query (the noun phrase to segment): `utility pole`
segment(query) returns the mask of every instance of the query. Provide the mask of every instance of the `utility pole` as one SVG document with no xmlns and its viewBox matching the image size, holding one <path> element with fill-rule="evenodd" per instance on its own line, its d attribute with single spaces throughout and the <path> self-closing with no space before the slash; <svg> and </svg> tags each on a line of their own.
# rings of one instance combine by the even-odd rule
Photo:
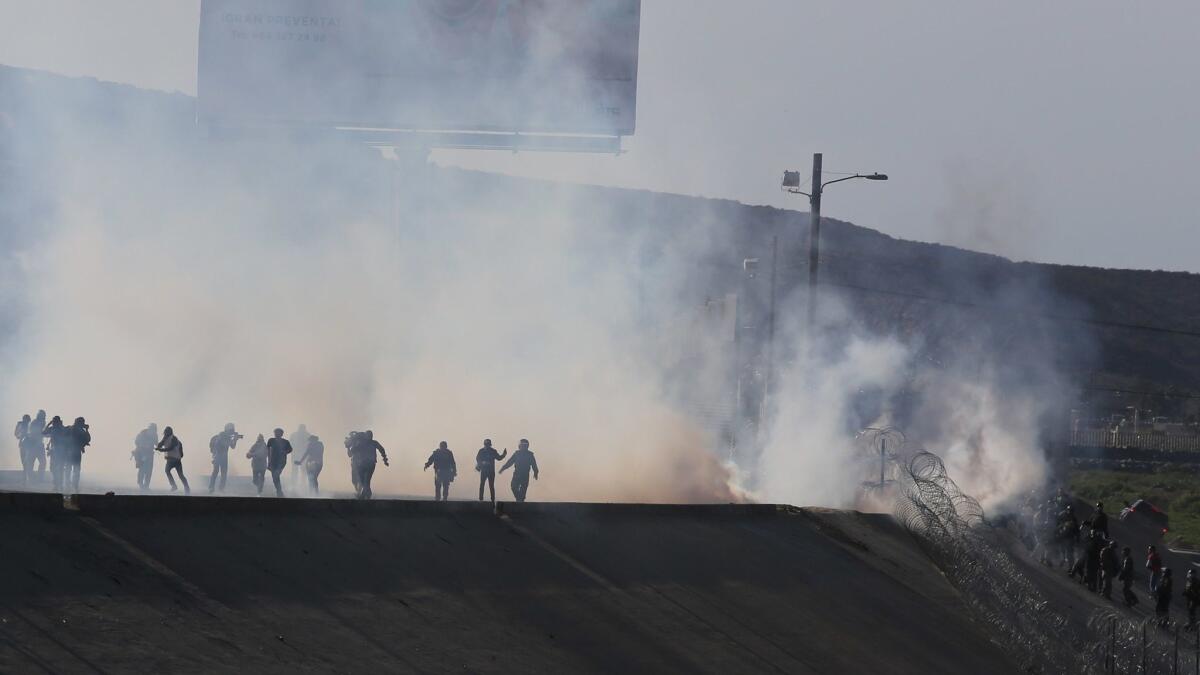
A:
<svg viewBox="0 0 1200 675">
<path fill-rule="evenodd" d="M 812 180 L 812 186 L 810 196 L 809 274 L 809 279 L 807 317 L 807 326 L 811 336 L 815 336 L 816 327 L 817 289 L 819 278 L 819 249 L 822 187 L 822 173 L 823 153 L 814 153 L 813 157 Z"/>
</svg>

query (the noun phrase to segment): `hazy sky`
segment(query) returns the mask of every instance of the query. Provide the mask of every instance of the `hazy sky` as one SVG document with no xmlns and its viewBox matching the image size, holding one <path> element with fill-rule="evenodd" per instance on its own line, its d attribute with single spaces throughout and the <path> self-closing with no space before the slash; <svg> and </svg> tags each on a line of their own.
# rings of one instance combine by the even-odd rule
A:
<svg viewBox="0 0 1200 675">
<path fill-rule="evenodd" d="M 808 170 L 812 152 L 824 151 L 827 170 L 884 171 L 893 177 L 889 183 L 850 182 L 829 188 L 823 212 L 900 237 L 953 244 L 1029 260 L 1108 266 L 1200 271 L 1200 232 L 1196 231 L 1200 154 L 1200 1 L 1056 0 L 1052 2 L 976 2 L 968 0 L 874 0 L 812 3 L 799 0 L 643 0 L 638 129 L 622 157 L 463 152 L 438 152 L 436 161 L 518 174 L 734 199 L 807 210 L 803 197 L 784 196 L 777 187 L 783 168 Z M 0 0 L 0 63 L 195 93 L 199 0 Z"/>
</svg>

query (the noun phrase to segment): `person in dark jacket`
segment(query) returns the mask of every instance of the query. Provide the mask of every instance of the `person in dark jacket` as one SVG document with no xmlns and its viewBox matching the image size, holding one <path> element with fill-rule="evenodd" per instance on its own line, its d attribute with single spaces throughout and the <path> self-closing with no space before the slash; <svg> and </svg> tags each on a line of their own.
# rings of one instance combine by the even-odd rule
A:
<svg viewBox="0 0 1200 675">
<path fill-rule="evenodd" d="M 529 475 L 531 470 L 536 481 L 539 476 L 539 469 L 533 452 L 529 450 L 529 442 L 526 438 L 519 441 L 519 448 L 507 462 L 501 467 L 500 474 L 510 468 L 514 468 L 511 486 L 516 502 L 525 502 L 529 481 Z"/>
<path fill-rule="evenodd" d="M 46 468 L 46 452 L 44 431 L 46 426 L 46 411 L 38 410 L 36 415 L 30 423 L 28 429 L 29 450 L 38 466 L 38 482 L 43 481 Z"/>
<path fill-rule="evenodd" d="M 1100 562 L 1100 571 L 1102 583 L 1101 593 L 1105 599 L 1111 600 L 1111 596 L 1113 583 L 1120 571 L 1121 564 L 1117 554 L 1118 546 L 1116 541 L 1109 541 L 1104 547 L 1101 553 Z"/>
<path fill-rule="evenodd" d="M 307 476 L 310 493 L 314 495 L 320 494 L 318 480 L 323 467 L 324 446 L 317 435 L 309 434 L 304 452 L 296 461 L 296 465 L 302 465 Z"/>
<path fill-rule="evenodd" d="M 139 432 L 134 440 L 135 447 L 131 454 L 137 470 L 137 484 L 142 491 L 149 488 L 153 465 L 154 455 L 154 448 L 158 440 L 158 432 L 156 423 L 150 423 L 148 427 Z"/>
<path fill-rule="evenodd" d="M 1057 516 L 1057 528 L 1060 551 L 1061 565 L 1065 565 L 1073 577 L 1076 560 L 1076 550 L 1078 542 L 1080 527 L 1072 506 L 1068 505 Z"/>
<path fill-rule="evenodd" d="M 212 472 L 209 485 L 209 494 L 213 494 L 217 490 L 224 492 L 226 486 L 228 470 L 228 454 L 230 450 L 236 448 L 237 441 L 244 437 L 236 431 L 234 423 L 230 422 L 225 425 L 222 431 L 214 435 L 210 440 L 209 446 L 212 457 Z"/>
<path fill-rule="evenodd" d="M 271 474 L 277 497 L 284 497 L 281 482 L 281 475 L 288 463 L 288 455 L 292 453 L 293 449 L 290 442 L 283 437 L 284 432 L 283 428 L 275 428 L 273 437 L 267 441 L 268 461 L 267 468 Z"/>
<path fill-rule="evenodd" d="M 1188 613 L 1188 622 L 1184 629 L 1190 631 L 1196 630 L 1197 610 L 1200 606 L 1200 581 L 1197 577 L 1194 569 L 1189 569 L 1187 573 L 1183 593 Z"/>
<path fill-rule="evenodd" d="M 67 443 L 66 435 L 67 430 L 60 416 L 55 415 L 43 431 L 43 435 L 49 439 L 50 470 L 52 478 L 53 490 L 60 493 L 63 489 L 63 459 Z"/>
<path fill-rule="evenodd" d="M 506 447 L 502 453 L 497 453 L 492 446 L 492 440 L 484 439 L 482 448 L 478 449 L 476 460 L 476 470 L 480 473 L 479 492 L 479 501 L 483 501 L 485 483 L 489 490 L 491 503 L 495 504 L 495 490 L 494 485 L 496 472 L 495 462 L 503 459 L 508 455 Z"/>
<path fill-rule="evenodd" d="M 82 458 L 86 448 L 91 442 L 89 427 L 83 417 L 77 417 L 72 426 L 68 428 L 64 434 L 65 445 L 62 457 L 64 493 L 73 495 L 78 493 Z"/>
<path fill-rule="evenodd" d="M 182 469 L 183 444 L 175 435 L 172 427 L 168 426 L 163 429 L 163 437 L 155 447 L 156 451 L 163 452 L 166 460 L 165 472 L 170 485 L 170 492 L 178 491 L 177 485 L 171 473 L 174 468 L 183 485 L 185 495 L 190 495 L 190 486 Z"/>
<path fill-rule="evenodd" d="M 1106 543 L 1097 531 L 1093 529 L 1088 534 L 1085 546 L 1084 580 L 1088 590 L 1094 592 L 1099 589 L 1101 569 L 1101 556 Z"/>
<path fill-rule="evenodd" d="M 1101 533 L 1105 539 L 1109 539 L 1108 521 L 1108 517 L 1104 510 L 1102 502 L 1097 502 L 1094 507 L 1094 512 L 1091 518 L 1091 527 L 1093 531 Z"/>
<path fill-rule="evenodd" d="M 377 452 L 381 456 L 385 466 L 390 466 L 386 451 L 382 445 L 374 439 L 372 430 L 367 430 L 353 436 L 353 442 L 349 451 L 351 457 L 352 471 L 355 477 L 356 497 L 367 501 L 373 497 L 371 483 L 377 464 Z"/>
<path fill-rule="evenodd" d="M 259 434 L 256 440 L 246 454 L 246 458 L 251 460 L 252 481 L 257 489 L 257 494 L 261 496 L 265 481 L 268 457 L 267 444 L 262 434 Z"/>
<path fill-rule="evenodd" d="M 1122 583 L 1124 601 L 1127 607 L 1132 607 L 1138 604 L 1139 600 L 1137 596 L 1132 589 L 1135 574 L 1133 569 L 1135 569 L 1130 547 L 1124 547 L 1120 570 L 1118 578 Z"/>
<path fill-rule="evenodd" d="M 1172 571 L 1168 568 L 1163 568 L 1161 578 L 1155 591 L 1155 601 L 1156 599 L 1155 611 L 1158 625 L 1164 627 L 1168 626 L 1170 622 L 1170 607 L 1173 591 Z"/>
<path fill-rule="evenodd" d="M 455 479 L 457 472 L 455 459 L 446 441 L 442 441 L 432 453 L 424 466 L 425 471 L 432 465 L 435 471 L 435 500 L 444 501 L 448 500 L 448 493 L 451 482 Z"/>
</svg>

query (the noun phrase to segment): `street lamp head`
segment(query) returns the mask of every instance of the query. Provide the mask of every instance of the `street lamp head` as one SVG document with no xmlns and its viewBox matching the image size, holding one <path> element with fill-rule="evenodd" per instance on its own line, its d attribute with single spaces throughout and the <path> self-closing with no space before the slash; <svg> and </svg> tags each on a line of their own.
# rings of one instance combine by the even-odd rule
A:
<svg viewBox="0 0 1200 675">
<path fill-rule="evenodd" d="M 783 188 L 800 188 L 800 175 L 799 171 L 786 171 L 785 169 L 782 185 Z"/>
<path fill-rule="evenodd" d="M 888 176 L 886 174 L 876 173 L 871 174 L 862 176 L 869 180 L 885 181 L 888 180 Z"/>
</svg>

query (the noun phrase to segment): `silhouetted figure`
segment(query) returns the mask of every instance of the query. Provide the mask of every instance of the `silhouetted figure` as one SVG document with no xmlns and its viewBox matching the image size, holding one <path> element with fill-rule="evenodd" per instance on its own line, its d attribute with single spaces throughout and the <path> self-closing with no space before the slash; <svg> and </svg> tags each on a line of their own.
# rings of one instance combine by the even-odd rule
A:
<svg viewBox="0 0 1200 675">
<path fill-rule="evenodd" d="M 309 435 L 304 452 L 296 462 L 296 465 L 302 465 L 306 473 L 310 492 L 314 495 L 320 494 L 318 480 L 323 467 L 324 445 L 316 435 Z"/>
<path fill-rule="evenodd" d="M 446 441 L 442 441 L 432 453 L 424 466 L 425 471 L 432 465 L 435 471 L 435 500 L 444 501 L 448 500 L 448 493 L 450 485 L 455 479 L 457 472 L 455 459 Z"/>
<path fill-rule="evenodd" d="M 1172 573 L 1169 568 L 1163 568 L 1161 574 L 1161 578 L 1155 590 L 1154 595 L 1156 601 L 1155 610 L 1158 625 L 1165 627 L 1170 623 L 1170 606 L 1173 593 L 1173 586 Z"/>
<path fill-rule="evenodd" d="M 1097 531 L 1093 529 L 1088 534 L 1085 546 L 1084 575 L 1084 581 L 1089 591 L 1096 592 L 1100 581 L 1101 557 L 1104 546 L 1104 541 Z"/>
<path fill-rule="evenodd" d="M 256 440 L 247 453 L 246 457 L 251 460 L 252 480 L 257 489 L 257 494 L 261 496 L 265 481 L 265 474 L 267 469 L 268 455 L 267 444 L 262 434 L 259 434 Z"/>
<path fill-rule="evenodd" d="M 1121 564 L 1117 554 L 1117 543 L 1114 541 L 1109 541 L 1104 547 L 1101 552 L 1100 561 L 1100 571 L 1102 582 L 1101 592 L 1104 598 L 1111 600 L 1111 596 L 1113 583 L 1121 569 Z"/>
<path fill-rule="evenodd" d="M 288 455 L 292 453 L 293 449 L 290 442 L 282 437 L 284 433 L 283 428 L 275 428 L 273 437 L 267 441 L 268 459 L 267 469 L 271 474 L 277 497 L 284 497 L 280 477 L 288 462 Z"/>
<path fill-rule="evenodd" d="M 1131 553 L 1130 547 L 1124 547 L 1122 557 L 1120 572 L 1118 577 L 1122 582 L 1123 595 L 1126 606 L 1132 607 L 1138 604 L 1139 600 L 1136 594 L 1132 591 L 1132 586 L 1135 579 L 1134 564 Z"/>
<path fill-rule="evenodd" d="M 503 459 L 508 455 L 506 447 L 502 453 L 497 453 L 492 446 L 492 440 L 484 439 L 482 448 L 477 452 L 476 463 L 476 470 L 480 473 L 479 492 L 479 500 L 483 501 L 485 482 L 489 490 L 491 503 L 495 504 L 495 490 L 494 485 L 496 472 L 495 467 L 495 462 Z"/>
<path fill-rule="evenodd" d="M 311 435 L 306 428 L 306 424 L 299 424 L 297 429 L 290 435 L 288 440 L 293 448 L 298 452 L 303 451 L 308 445 L 308 441 Z M 291 489 L 295 490 L 299 488 L 301 468 L 299 463 L 294 463 L 291 470 L 289 479 Z"/>
<path fill-rule="evenodd" d="M 1057 529 L 1060 548 L 1060 558 L 1073 577 L 1076 560 L 1076 550 L 1079 534 L 1079 523 L 1071 505 L 1067 505 L 1059 514 L 1057 520 Z"/>
<path fill-rule="evenodd" d="M 50 470 L 52 478 L 53 490 L 60 493 L 63 489 L 63 458 L 67 442 L 65 435 L 67 430 L 60 417 L 55 415 L 43 431 L 43 435 L 49 439 Z"/>
<path fill-rule="evenodd" d="M 171 473 L 174 469 L 183 485 L 185 495 L 190 495 L 190 486 L 184 474 L 182 465 L 183 451 L 183 444 L 175 435 L 172 427 L 168 426 L 163 429 L 163 437 L 155 447 L 156 451 L 164 453 L 165 460 L 165 472 L 172 492 L 178 491 L 178 487 Z"/>
<path fill-rule="evenodd" d="M 371 429 L 355 435 L 350 451 L 352 467 L 355 477 L 355 486 L 358 499 L 371 499 L 373 495 L 371 483 L 377 462 L 376 452 L 382 457 L 385 467 L 390 465 L 386 452 L 382 445 L 375 441 Z"/>
<path fill-rule="evenodd" d="M 1185 600 L 1188 614 L 1188 622 L 1185 628 L 1189 631 L 1196 630 L 1197 624 L 1197 609 L 1200 608 L 1200 579 L 1198 579 L 1194 568 L 1188 570 L 1185 581 L 1183 596 Z"/>
<path fill-rule="evenodd" d="M 536 481 L 539 475 L 539 471 L 534 453 L 529 450 L 529 440 L 521 439 L 519 443 L 519 448 L 503 466 L 500 471 L 501 474 L 510 467 L 514 469 L 511 486 L 514 497 L 517 502 L 525 502 L 529 481 L 529 474 L 532 469 L 533 477 Z"/>
<path fill-rule="evenodd" d="M 1160 557 L 1154 545 L 1147 546 L 1147 558 L 1145 564 L 1145 568 L 1150 571 L 1149 580 L 1149 588 L 1151 597 L 1155 597 L 1156 590 L 1162 577 L 1163 565 Z"/>
<path fill-rule="evenodd" d="M 22 480 L 23 484 L 27 485 L 32 481 L 33 453 L 29 452 L 29 448 L 30 444 L 29 440 L 30 434 L 29 429 L 31 421 L 31 415 L 25 414 L 17 423 L 14 429 L 14 437 L 17 443 L 22 467 Z M 40 444 L 41 440 L 40 435 L 36 440 Z"/>
<path fill-rule="evenodd" d="M 27 436 L 29 442 L 27 452 L 31 454 L 33 459 L 38 464 L 38 482 L 43 481 L 46 468 L 46 451 L 44 431 L 47 424 L 45 410 L 39 410 L 30 423 Z"/>
<path fill-rule="evenodd" d="M 154 459 L 154 449 L 158 439 L 158 432 L 156 423 L 150 423 L 148 427 L 139 432 L 134 440 L 135 447 L 131 454 L 137 469 L 137 484 L 141 490 L 148 490 L 150 483 Z"/>
<path fill-rule="evenodd" d="M 66 494 L 78 494 L 82 459 L 85 449 L 91 443 L 91 437 L 88 426 L 83 417 L 77 417 L 71 427 L 67 428 L 63 435 L 64 447 L 62 453 L 63 487 Z"/>
<path fill-rule="evenodd" d="M 222 431 L 212 437 L 209 444 L 213 467 L 209 487 L 209 494 L 213 494 L 217 490 L 224 492 L 226 485 L 228 469 L 228 454 L 230 450 L 236 448 L 237 441 L 244 437 L 236 431 L 235 426 L 232 422 L 226 424 Z"/>
<path fill-rule="evenodd" d="M 1108 516 L 1104 511 L 1102 502 L 1095 503 L 1095 510 L 1090 521 L 1092 530 L 1101 533 L 1105 539 L 1109 538 L 1108 523 Z"/>
<path fill-rule="evenodd" d="M 350 431 L 344 439 L 344 445 L 347 456 L 351 459 L 350 466 L 350 473 L 351 481 L 355 491 L 357 496 L 360 490 L 359 485 L 359 477 L 353 461 L 355 444 L 356 444 L 358 436 L 361 432 L 354 431 Z"/>
</svg>

